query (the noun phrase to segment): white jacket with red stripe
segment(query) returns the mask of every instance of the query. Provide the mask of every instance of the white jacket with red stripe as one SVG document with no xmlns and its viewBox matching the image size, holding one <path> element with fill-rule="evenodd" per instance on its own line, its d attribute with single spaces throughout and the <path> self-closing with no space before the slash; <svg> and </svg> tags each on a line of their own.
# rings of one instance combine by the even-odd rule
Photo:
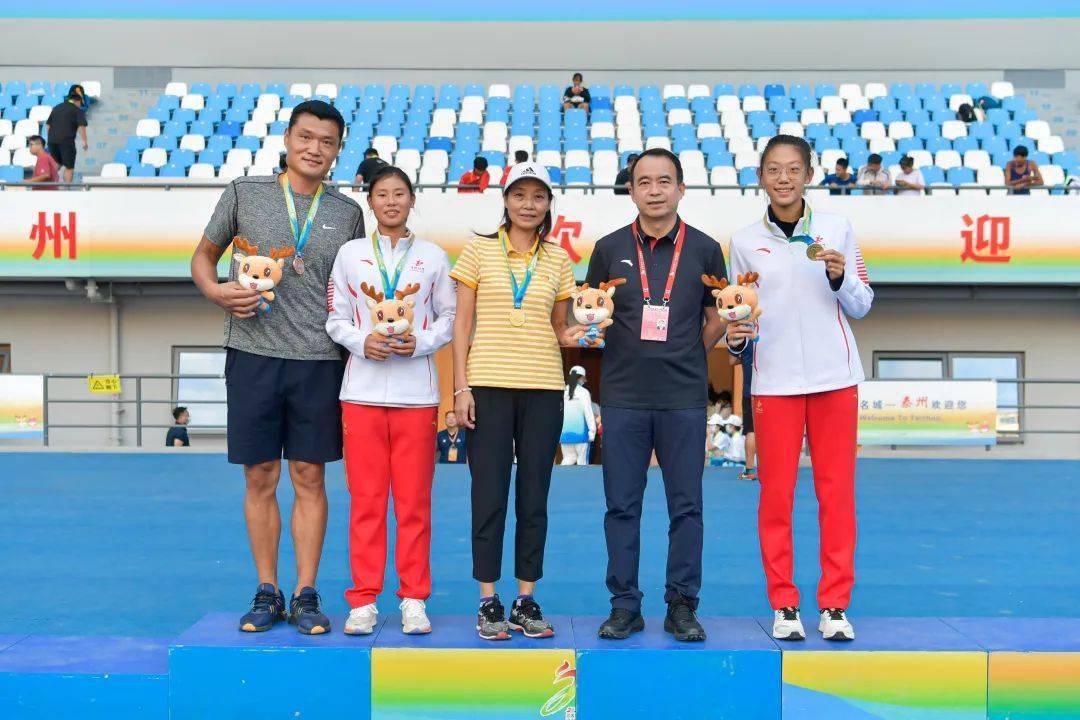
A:
<svg viewBox="0 0 1080 720">
<path fill-rule="evenodd" d="M 806 203 L 803 218 L 796 226 L 795 235 L 803 234 L 804 223 L 809 215 L 809 228 L 804 232 L 828 249 L 839 250 L 845 257 L 845 272 L 839 290 L 832 290 L 823 262 L 809 260 L 804 242 L 789 242 L 781 229 L 769 220 L 767 215 L 735 233 L 730 246 L 730 275 L 733 281 L 738 275 L 753 271 L 759 274 L 758 288 L 760 303 L 759 336 L 754 349 L 754 370 L 751 392 L 756 395 L 798 395 L 828 391 L 856 385 L 865 379 L 859 352 L 847 318 L 860 319 L 869 312 L 874 295 L 850 222 L 845 217 L 831 213 L 812 211 Z"/>
<path fill-rule="evenodd" d="M 456 307 L 456 290 L 446 253 L 434 243 L 410 237 L 399 240 L 396 248 L 391 248 L 388 237 L 378 236 L 388 273 L 393 274 L 403 254 L 408 253 L 408 257 L 398 283 L 398 289 L 416 282 L 422 288 L 412 297 L 415 302 L 413 332 L 416 338 L 416 347 L 412 357 L 391 356 L 384 362 L 364 358 L 364 344 L 372 329 L 370 311 L 366 304 L 367 297 L 360 291 L 362 282 L 382 291 L 383 285 L 370 237 L 353 239 L 341 247 L 334 262 L 327 294 L 328 315 L 326 329 L 331 338 L 350 352 L 339 396 L 341 400 L 362 404 L 398 407 L 438 405 L 440 400 L 437 371 L 433 354 L 451 340 Z"/>
</svg>

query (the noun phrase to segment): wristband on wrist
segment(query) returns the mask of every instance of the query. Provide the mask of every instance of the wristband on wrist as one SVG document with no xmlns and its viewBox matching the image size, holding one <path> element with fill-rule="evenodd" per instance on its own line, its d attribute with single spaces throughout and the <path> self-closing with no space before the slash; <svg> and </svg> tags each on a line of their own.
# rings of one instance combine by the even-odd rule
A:
<svg viewBox="0 0 1080 720">
<path fill-rule="evenodd" d="M 460 389 L 454 391 L 453 395 L 455 398 L 461 394 L 467 392 L 471 392 L 471 387 L 466 386 Z"/>
</svg>

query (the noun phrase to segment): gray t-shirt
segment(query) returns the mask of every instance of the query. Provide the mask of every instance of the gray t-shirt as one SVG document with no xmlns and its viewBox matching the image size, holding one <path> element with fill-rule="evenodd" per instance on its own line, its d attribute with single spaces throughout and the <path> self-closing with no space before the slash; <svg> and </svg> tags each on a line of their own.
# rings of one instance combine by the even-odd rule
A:
<svg viewBox="0 0 1080 720">
<path fill-rule="evenodd" d="M 363 211 L 356 202 L 330 187 L 325 187 L 308 241 L 303 250 L 304 274 L 297 274 L 293 268 L 291 256 L 286 258 L 282 281 L 273 289 L 276 296 L 268 313 L 257 313 L 253 318 L 239 319 L 226 314 L 224 346 L 268 357 L 307 360 L 341 359 L 341 351 L 326 333 L 328 281 L 337 252 L 344 243 L 364 235 Z M 238 234 L 258 247 L 260 254 L 268 255 L 271 249 L 295 246 L 280 180 L 275 175 L 236 178 L 224 191 L 205 230 L 206 239 L 218 246 L 227 247 Z M 313 197 L 295 194 L 297 218 L 303 227 Z M 236 280 L 237 263 L 232 261 L 228 278 Z"/>
</svg>

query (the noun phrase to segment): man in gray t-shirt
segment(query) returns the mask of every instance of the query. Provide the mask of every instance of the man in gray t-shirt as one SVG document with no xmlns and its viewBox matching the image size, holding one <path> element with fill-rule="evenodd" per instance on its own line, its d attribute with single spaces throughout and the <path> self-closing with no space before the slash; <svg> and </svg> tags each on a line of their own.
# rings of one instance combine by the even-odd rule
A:
<svg viewBox="0 0 1080 720">
<path fill-rule="evenodd" d="M 326 333 L 328 279 L 338 250 L 346 241 L 364 235 L 363 213 L 357 202 L 322 184 L 341 147 L 345 121 L 337 110 L 322 101 L 309 101 L 295 106 L 285 138 L 287 171 L 280 176 L 238 178 L 224 190 L 192 259 L 192 278 L 204 295 L 227 312 L 225 331 L 229 462 L 243 464 L 246 481 L 245 514 L 259 585 L 250 611 L 240 619 L 240 630 L 251 632 L 265 631 L 287 616 L 302 634 L 329 633 L 331 623 L 321 609 L 315 585 L 326 524 L 325 464 L 342 458 L 342 431 L 338 398 L 343 371 L 342 352 Z M 287 460 L 295 492 L 292 526 L 298 578 L 288 609 L 278 584 L 277 565 L 281 520 L 276 498 L 282 456 Z M 235 254 L 280 258 L 281 276 L 273 288 L 273 299 L 267 304 L 249 279 L 239 284 L 237 268 L 249 266 L 242 257 L 231 260 L 228 282 L 218 282 L 217 263 L 231 244 Z M 307 234 L 304 230 L 316 196 L 319 202 Z M 296 214 L 287 210 L 290 198 Z"/>
</svg>

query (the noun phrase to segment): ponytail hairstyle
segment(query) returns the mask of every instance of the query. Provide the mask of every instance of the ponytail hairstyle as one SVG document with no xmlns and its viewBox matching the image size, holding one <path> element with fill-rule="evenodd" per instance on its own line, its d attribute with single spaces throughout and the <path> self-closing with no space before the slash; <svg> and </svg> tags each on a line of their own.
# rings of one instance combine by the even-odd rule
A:
<svg viewBox="0 0 1080 720">
<path fill-rule="evenodd" d="M 580 385 L 580 381 L 583 376 L 576 372 L 571 372 L 568 377 L 567 388 L 569 398 L 573 399 L 576 388 Z"/>
</svg>

